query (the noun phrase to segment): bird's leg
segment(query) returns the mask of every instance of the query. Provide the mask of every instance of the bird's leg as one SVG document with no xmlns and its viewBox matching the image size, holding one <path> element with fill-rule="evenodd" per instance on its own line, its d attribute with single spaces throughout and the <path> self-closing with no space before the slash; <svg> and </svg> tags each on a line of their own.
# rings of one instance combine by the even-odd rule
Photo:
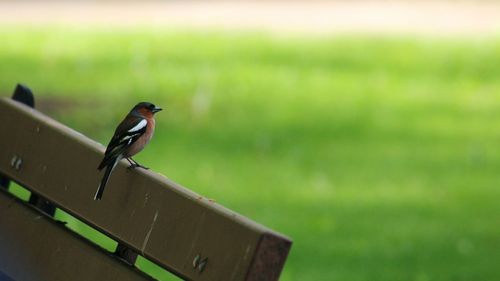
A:
<svg viewBox="0 0 500 281">
<path fill-rule="evenodd" d="M 135 163 L 136 167 L 138 167 L 148 170 L 149 168 L 144 166 L 140 164 L 136 161 L 134 159 L 130 158 L 132 161 L 133 162 Z"/>
<path fill-rule="evenodd" d="M 137 166 L 137 164 L 133 163 L 131 160 L 131 158 L 125 158 L 130 164 L 130 166 L 126 168 L 129 169 L 135 169 Z"/>
<path fill-rule="evenodd" d="M 133 163 L 130 159 L 131 158 L 125 158 L 129 163 L 132 167 Z"/>
<path fill-rule="evenodd" d="M 134 159 L 130 158 L 126 158 L 129 162 L 132 165 L 128 168 L 133 169 L 138 167 L 141 168 L 148 170 L 149 168 L 142 165 L 135 161 Z"/>
</svg>

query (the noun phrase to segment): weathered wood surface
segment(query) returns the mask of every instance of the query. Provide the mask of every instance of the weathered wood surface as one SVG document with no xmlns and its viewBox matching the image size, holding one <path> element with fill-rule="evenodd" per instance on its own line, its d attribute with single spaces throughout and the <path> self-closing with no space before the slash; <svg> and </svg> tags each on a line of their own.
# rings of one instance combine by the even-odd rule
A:
<svg viewBox="0 0 500 281">
<path fill-rule="evenodd" d="M 199 200 L 200 196 L 156 173 L 142 169 L 126 170 L 128 165 L 124 160 L 117 167 L 110 180 L 102 201 L 94 201 L 93 196 L 102 175 L 96 168 L 102 157 L 104 147 L 79 133 L 30 108 L 9 99 L 0 99 L 0 132 L 9 132 L 9 138 L 0 137 L 0 172 L 53 203 L 59 207 L 184 279 L 193 280 L 278 280 L 292 242 L 288 238 L 219 205 L 205 200 Z M 198 261 L 205 261 L 204 266 L 192 267 L 198 255 Z M 12 164 L 14 156 L 22 160 L 20 165 Z"/>
<path fill-rule="evenodd" d="M 6 192 L 0 190 L 0 280 L 40 280 L 63 281 L 71 280 L 78 281 L 97 280 L 136 281 L 153 279 L 134 268 L 114 258 L 104 250 L 99 248 L 79 235 L 66 228 L 59 225 L 54 220 L 31 207 Z"/>
</svg>

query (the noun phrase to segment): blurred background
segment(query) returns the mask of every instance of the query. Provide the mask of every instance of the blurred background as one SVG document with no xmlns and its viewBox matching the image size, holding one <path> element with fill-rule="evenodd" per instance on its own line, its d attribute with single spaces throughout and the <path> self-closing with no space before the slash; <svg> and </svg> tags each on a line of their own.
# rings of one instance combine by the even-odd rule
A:
<svg viewBox="0 0 500 281">
<path fill-rule="evenodd" d="M 116 125 L 137 101 L 151 101 L 167 110 L 158 114 L 156 136 L 137 160 L 171 179 L 246 216 L 290 236 L 294 241 L 281 281 L 353 280 L 413 280 L 417 281 L 452 280 L 500 280 L 500 88 L 500 3 L 496 1 L 361 1 L 248 1 L 78 2 L 0 2 L 0 95 L 9 96 L 19 81 L 34 90 L 38 109 L 105 145 Z M 57 217 L 82 234 L 111 250 L 117 244 L 59 210 Z M 142 258 L 137 266 L 160 280 L 180 280 Z M 27 192 L 18 186 L 13 192 L 24 198 Z"/>
</svg>

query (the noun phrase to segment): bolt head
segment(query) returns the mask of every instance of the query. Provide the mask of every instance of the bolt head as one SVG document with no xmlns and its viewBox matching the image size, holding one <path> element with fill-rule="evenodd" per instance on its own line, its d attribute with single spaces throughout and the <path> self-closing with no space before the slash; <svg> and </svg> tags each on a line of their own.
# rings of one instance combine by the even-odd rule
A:
<svg viewBox="0 0 500 281">
<path fill-rule="evenodd" d="M 197 268 L 200 273 L 203 272 L 208 262 L 208 258 L 205 258 L 199 262 L 198 268 Z"/>
<path fill-rule="evenodd" d="M 198 265 L 200 261 L 201 257 L 198 253 L 194 259 L 192 264 L 193 266 L 193 268 L 197 268 Z"/>
<path fill-rule="evenodd" d="M 15 167 L 16 162 L 18 157 L 16 156 L 18 155 L 13 155 L 12 160 L 11 158 L 10 165 L 11 167 Z"/>
<path fill-rule="evenodd" d="M 15 169 L 19 171 L 21 168 L 22 163 L 22 159 L 20 158 L 18 158 L 15 165 Z"/>
</svg>

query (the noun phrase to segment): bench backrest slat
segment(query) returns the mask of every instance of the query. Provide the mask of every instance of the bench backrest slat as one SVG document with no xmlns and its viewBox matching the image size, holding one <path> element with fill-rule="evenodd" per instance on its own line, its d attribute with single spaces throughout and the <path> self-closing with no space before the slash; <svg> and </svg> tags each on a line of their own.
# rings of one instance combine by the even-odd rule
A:
<svg viewBox="0 0 500 281">
<path fill-rule="evenodd" d="M 0 100 L 0 150 L 0 172 L 47 199 L 64 210 L 183 278 L 193 280 L 277 280 L 292 242 L 286 237 L 250 220 L 215 203 L 209 201 L 156 173 L 142 169 L 128 170 L 124 160 L 118 165 L 109 182 L 102 201 L 94 201 L 93 196 L 102 175 L 96 168 L 103 155 L 104 147 L 77 132 L 26 106 L 6 98 Z M 198 254 L 202 259 L 209 258 L 203 271 L 193 267 L 193 262 Z M 15 156 L 23 160 L 18 168 L 10 162 Z"/>
<path fill-rule="evenodd" d="M 41 215 L 37 210 L 24 204 L 5 191 L 0 190 L 0 280 L 68 280 L 77 281 L 100 280 L 147 281 L 152 281 L 153 279 L 134 268 L 112 258 L 94 244 L 68 229 L 60 226 L 48 216 Z"/>
</svg>

